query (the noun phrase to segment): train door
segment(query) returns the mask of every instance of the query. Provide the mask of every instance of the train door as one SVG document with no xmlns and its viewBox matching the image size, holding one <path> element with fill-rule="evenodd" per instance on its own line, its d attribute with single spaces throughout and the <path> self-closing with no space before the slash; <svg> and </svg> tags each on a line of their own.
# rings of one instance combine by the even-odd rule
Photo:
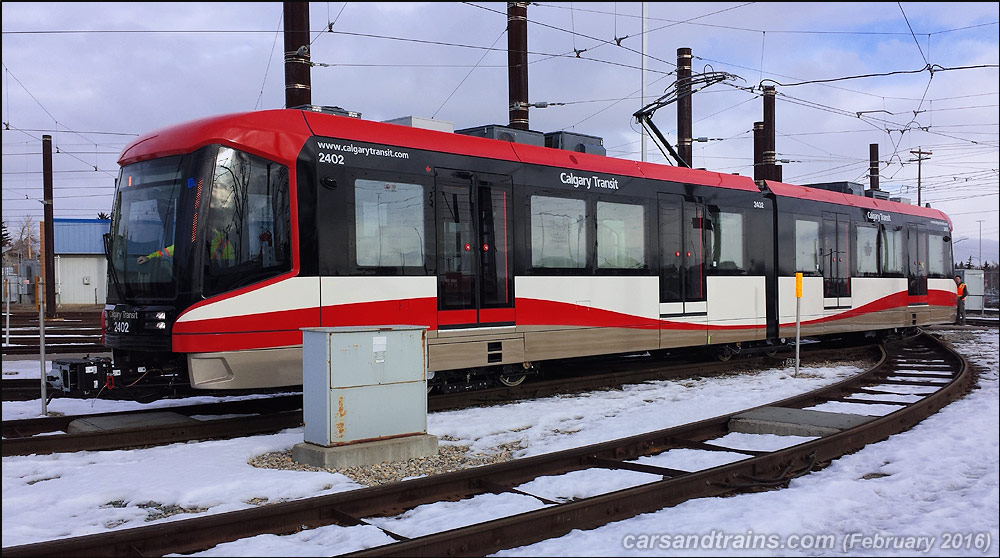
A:
<svg viewBox="0 0 1000 558">
<path fill-rule="evenodd" d="M 926 226 L 910 222 L 907 227 L 908 263 L 908 294 L 910 298 L 910 304 L 926 304 L 928 272 L 927 264 L 928 258 L 928 235 Z"/>
<path fill-rule="evenodd" d="M 514 324 L 513 265 L 511 178 L 505 176 L 437 168 L 434 204 L 437 233 L 438 323 L 440 328 Z"/>
<path fill-rule="evenodd" d="M 851 284 L 850 217 L 845 214 L 823 212 L 822 260 L 824 283 L 824 308 L 831 309 L 846 309 L 852 307 Z"/>
<path fill-rule="evenodd" d="M 658 194 L 660 295 L 661 347 L 705 344 L 707 340 L 707 308 L 705 266 L 705 237 L 706 211 L 703 204 L 686 201 L 682 195 Z"/>
</svg>

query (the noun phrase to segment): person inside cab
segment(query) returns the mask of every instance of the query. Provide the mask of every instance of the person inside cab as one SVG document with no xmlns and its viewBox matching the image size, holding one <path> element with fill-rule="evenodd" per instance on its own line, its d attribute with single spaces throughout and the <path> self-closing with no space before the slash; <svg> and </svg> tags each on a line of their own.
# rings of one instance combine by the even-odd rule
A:
<svg viewBox="0 0 1000 558">
<path fill-rule="evenodd" d="M 233 261 L 235 257 L 235 253 L 226 233 L 221 230 L 216 230 L 209 245 L 209 253 L 211 261 L 222 262 Z M 144 264 L 154 258 L 167 257 L 173 257 L 174 249 L 174 245 L 171 245 L 146 255 L 137 257 L 137 264 Z"/>
</svg>

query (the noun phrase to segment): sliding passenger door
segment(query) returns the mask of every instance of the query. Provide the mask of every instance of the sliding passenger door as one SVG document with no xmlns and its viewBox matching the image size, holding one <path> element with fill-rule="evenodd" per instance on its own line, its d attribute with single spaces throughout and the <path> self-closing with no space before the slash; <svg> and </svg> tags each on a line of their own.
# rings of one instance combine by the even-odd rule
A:
<svg viewBox="0 0 1000 558">
<path fill-rule="evenodd" d="M 828 309 L 846 309 L 852 307 L 851 288 L 850 217 L 845 214 L 823 212 L 822 262 L 824 282 L 824 307 Z"/>
<path fill-rule="evenodd" d="M 926 226 L 910 222 L 907 226 L 908 268 L 908 292 L 910 304 L 926 304 L 928 275 L 928 235 Z"/>
<path fill-rule="evenodd" d="M 707 340 L 707 312 L 705 266 L 705 242 L 704 237 L 705 209 L 702 204 L 685 201 L 683 196 L 670 194 L 658 194 L 661 342 L 661 347 L 705 344 Z"/>
<path fill-rule="evenodd" d="M 438 323 L 441 328 L 472 327 L 483 325 L 512 325 L 514 321 L 511 188 L 511 179 L 505 176 L 437 168 L 434 204 L 437 233 Z"/>
</svg>

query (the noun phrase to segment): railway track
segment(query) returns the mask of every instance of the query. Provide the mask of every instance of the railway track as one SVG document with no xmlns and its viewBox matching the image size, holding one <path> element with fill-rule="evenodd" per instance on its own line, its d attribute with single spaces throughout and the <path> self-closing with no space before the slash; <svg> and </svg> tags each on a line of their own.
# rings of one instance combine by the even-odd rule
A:
<svg viewBox="0 0 1000 558">
<path fill-rule="evenodd" d="M 200 551 L 225 542 L 266 533 L 282 534 L 329 525 L 372 525 L 424 504 L 460 500 L 493 493 L 512 493 L 538 500 L 536 510 L 410 539 L 381 528 L 398 542 L 355 552 L 352 556 L 480 556 L 561 536 L 575 529 L 589 529 L 698 498 L 716 496 L 745 490 L 782 488 L 790 480 L 825 466 L 832 460 L 912 427 L 966 392 L 974 382 L 967 362 L 947 345 L 925 333 L 893 345 L 875 367 L 855 376 L 818 390 L 765 405 L 680 426 L 587 446 L 508 462 L 341 493 L 142 527 L 3 548 L 4 557 L 59 556 L 152 556 Z M 591 469 L 638 472 L 651 476 L 647 483 L 580 499 L 533 495 L 526 484 L 538 478 Z M 657 463 L 658 459 L 677 449 L 740 454 L 739 460 L 701 470 L 677 470 Z M 719 439 L 733 432 L 809 435 L 811 440 L 773 451 L 749 451 Z M 895 410 L 882 415 L 819 413 L 808 408 L 832 402 L 876 409 L 888 405 Z"/>
<path fill-rule="evenodd" d="M 1000 327 L 1000 320 L 993 318 L 989 318 L 983 317 L 979 318 L 975 317 L 970 317 L 966 319 L 966 325 L 971 326 L 990 328 L 996 328 Z"/>
<path fill-rule="evenodd" d="M 56 318 L 45 318 L 46 354 L 57 354 L 95 352 L 109 352 L 101 342 L 101 312 L 60 312 Z M 39 321 L 37 313 L 13 312 L 10 317 L 10 343 L 3 349 L 4 355 L 24 355 L 40 353 L 39 338 Z M 5 329 L 4 333 L 5 339 L 8 333 Z M 6 320 L 2 323 L 6 329 Z"/>
<path fill-rule="evenodd" d="M 302 425 L 301 394 L 229 402 L 173 407 L 159 407 L 137 411 L 13 420 L 3 422 L 4 443 L 0 447 L 1 456 L 60 453 L 106 450 L 271 433 Z M 452 410 L 477 405 L 529 399 L 589 390 L 614 388 L 631 383 L 674 378 L 718 375 L 731 372 L 735 366 L 764 368 L 775 360 L 764 357 L 753 357 L 736 361 L 667 363 L 649 359 L 597 359 L 591 363 L 592 372 L 578 372 L 570 380 L 556 372 L 554 378 L 529 382 L 516 386 L 446 394 L 431 394 L 428 398 L 428 411 Z M 811 347 L 803 353 L 803 362 L 837 359 L 849 350 L 854 358 L 861 356 L 876 358 L 876 345 L 850 345 L 846 348 Z M 66 432 L 74 421 L 96 422 L 113 416 L 120 425 L 139 422 L 139 426 L 80 432 Z M 171 413 L 175 416 L 158 425 L 142 424 L 142 416 Z M 250 416 L 195 421 L 183 420 L 184 416 L 245 414 Z"/>
<path fill-rule="evenodd" d="M 41 389 L 40 386 L 40 378 L 30 379 L 17 378 L 15 379 L 4 379 L 2 382 L 2 401 L 27 401 L 40 398 Z M 52 393 L 46 394 L 51 397 Z"/>
</svg>

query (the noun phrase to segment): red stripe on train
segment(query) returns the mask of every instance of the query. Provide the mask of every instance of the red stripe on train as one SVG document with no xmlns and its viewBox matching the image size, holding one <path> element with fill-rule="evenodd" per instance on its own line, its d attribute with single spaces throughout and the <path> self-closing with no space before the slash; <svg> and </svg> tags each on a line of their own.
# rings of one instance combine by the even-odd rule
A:
<svg viewBox="0 0 1000 558">
<path fill-rule="evenodd" d="M 173 350 L 177 352 L 205 352 L 279 347 L 302 344 L 301 327 L 342 327 L 396 324 L 426 326 L 431 330 L 437 329 L 439 317 L 436 298 L 413 299 L 370 302 L 301 309 L 176 323 L 173 333 Z M 519 297 L 516 308 L 517 326 L 570 327 L 610 327 L 634 329 L 655 329 L 685 331 L 711 331 L 761 329 L 765 324 L 727 325 L 689 323 L 647 318 L 574 304 Z M 809 324 L 832 322 L 876 312 L 906 308 L 911 298 L 903 291 L 837 314 L 803 322 Z M 954 306 L 956 296 L 952 291 L 929 291 L 927 298 L 933 306 Z M 462 318 L 472 320 L 474 310 Z M 514 311 L 506 311 L 503 316 L 514 316 Z M 789 326 L 793 323 L 781 323 L 782 328 Z"/>
</svg>

